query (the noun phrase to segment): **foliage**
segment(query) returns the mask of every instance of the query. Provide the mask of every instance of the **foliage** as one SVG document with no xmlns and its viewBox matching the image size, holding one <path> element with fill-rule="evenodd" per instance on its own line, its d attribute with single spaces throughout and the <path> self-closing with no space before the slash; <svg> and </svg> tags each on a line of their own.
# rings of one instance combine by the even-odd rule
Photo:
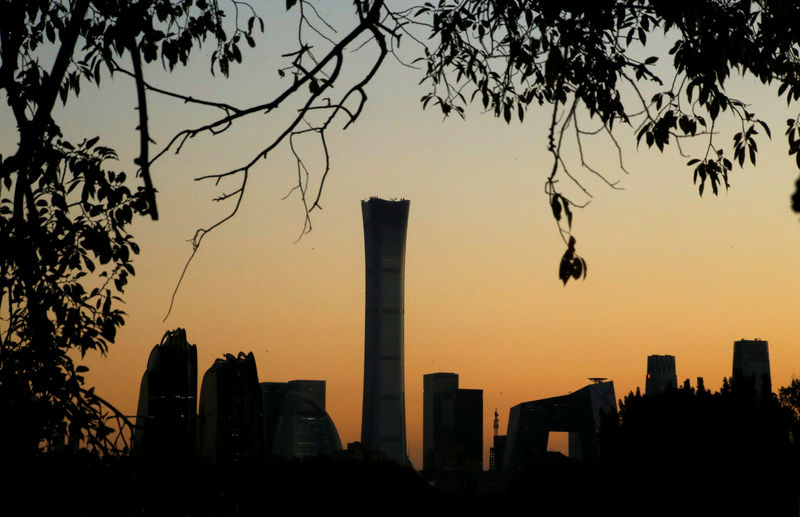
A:
<svg viewBox="0 0 800 517">
<path fill-rule="evenodd" d="M 16 123 L 19 138 L 15 154 L 0 158 L 0 309 L 3 313 L 0 340 L 0 409 L 5 417 L 0 442 L 4 454 L 28 455 L 47 444 L 54 447 L 65 439 L 75 444 L 82 440 L 94 449 L 107 450 L 111 444 L 105 420 L 109 413 L 121 416 L 83 383 L 87 367 L 75 364 L 76 356 L 92 351 L 105 352 L 125 318 L 118 306 L 128 278 L 135 273 L 131 258 L 140 251 L 127 229 L 136 214 L 149 214 L 156 220 L 155 190 L 150 180 L 148 149 L 150 142 L 141 62 L 161 61 L 168 70 L 186 62 L 193 48 L 209 37 L 217 41 L 212 64 L 226 75 L 230 62 L 242 60 L 237 44 L 241 36 L 251 42 L 255 16 L 244 30 L 236 26 L 232 38 L 226 35 L 217 2 L 203 0 L 122 2 L 94 0 L 17 2 L 4 0 L 0 6 L 1 88 Z M 83 80 L 99 86 L 105 69 L 114 72 L 122 58 L 131 59 L 136 79 L 141 141 L 138 172 L 143 184 L 133 188 L 132 177 L 106 168 L 118 155 L 95 137 L 75 143 L 63 134 L 53 115 L 58 98 L 64 103 L 79 94 Z M 43 64 L 51 54 L 54 58 L 49 69 Z"/>
<path fill-rule="evenodd" d="M 619 404 L 619 414 L 606 415 L 600 427 L 601 452 L 607 472 L 627 489 L 626 501 L 645 503 L 660 498 L 664 506 L 658 510 L 665 515 L 673 515 L 692 505 L 693 513 L 718 513 L 751 514 L 756 511 L 772 515 L 782 515 L 797 511 L 798 491 L 796 465 L 798 450 L 790 435 L 793 425 L 792 415 L 778 403 L 773 393 L 756 400 L 753 390 L 741 383 L 725 383 L 728 387 L 715 394 L 701 387 L 693 389 L 686 381 L 683 387 L 654 395 L 628 394 Z"/>
<path fill-rule="evenodd" d="M 782 406 L 788 409 L 794 417 L 796 423 L 800 425 L 800 379 L 793 378 L 789 385 L 779 388 L 778 399 Z"/>
<path fill-rule="evenodd" d="M 423 105 L 438 105 L 444 115 L 465 113 L 465 105 L 477 99 L 485 109 L 508 122 L 517 116 L 521 122 L 530 105 L 552 105 L 548 148 L 554 159 L 544 187 L 567 249 L 558 274 L 563 281 L 581 276 L 565 274 L 563 264 L 575 258 L 570 207 L 583 207 L 557 183 L 563 177 L 576 184 L 582 196 L 592 198 L 580 179 L 569 167 L 562 152 L 562 142 L 568 131 L 576 137 L 581 167 L 616 189 L 616 185 L 586 161 L 580 139 L 604 132 L 619 151 L 620 147 L 612 130 L 621 125 L 630 128 L 637 142 L 663 151 L 669 144 L 704 137 L 702 150 L 688 161 L 701 197 L 708 185 L 715 195 L 728 186 L 734 163 L 742 167 L 748 159 L 755 166 L 758 149 L 757 140 L 762 133 L 771 136 L 768 125 L 742 101 L 727 94 L 726 83 L 733 74 L 748 75 L 765 84 L 778 83 L 778 93 L 790 104 L 800 99 L 800 33 L 795 22 L 800 16 L 800 3 L 787 2 L 707 0 L 691 1 L 638 0 L 634 1 L 604 0 L 590 3 L 541 0 L 514 1 L 484 0 L 442 1 L 437 4 L 425 3 L 416 14 L 430 17 L 434 48 L 426 51 L 425 63 L 430 92 L 422 98 Z M 790 155 L 795 154 L 800 168 L 800 117 L 789 118 L 787 134 Z M 737 128 L 728 147 L 718 143 L 721 115 L 728 114 Z M 793 200 L 793 208 L 800 213 L 800 179 Z M 580 127 L 586 117 L 597 122 L 595 130 Z"/>
<path fill-rule="evenodd" d="M 615 189 L 616 185 L 588 163 L 580 143 L 587 135 L 604 132 L 619 151 L 614 131 L 621 126 L 632 129 L 635 140 L 658 149 L 693 138 L 704 138 L 703 150 L 689 162 L 700 192 L 727 187 L 734 164 L 756 163 L 757 139 L 771 130 L 744 102 L 727 94 L 726 83 L 735 71 L 778 86 L 778 94 L 791 103 L 800 98 L 800 67 L 795 24 L 800 8 L 792 2 L 702 0 L 695 2 L 601 0 L 588 6 L 578 2 L 473 0 L 425 4 L 409 10 L 392 9 L 384 0 L 356 0 L 352 5 L 352 26 L 336 31 L 308 0 L 290 0 L 284 5 L 297 28 L 296 49 L 285 54 L 276 74 L 285 82 L 276 96 L 244 108 L 158 87 L 145 81 L 144 70 L 147 63 L 171 70 L 184 64 L 202 43 L 214 45 L 210 72 L 226 75 L 265 26 L 250 4 L 232 0 L 222 10 L 215 0 L 43 0 L 24 2 L 0 0 L 0 87 L 19 131 L 16 152 L 0 159 L 0 350 L 0 407 L 18 427 L 13 432 L 30 438 L 23 450 L 35 450 L 47 439 L 93 439 L 100 448 L 108 431 L 102 421 L 103 403 L 82 385 L 85 368 L 74 364 L 77 354 L 106 350 L 125 317 L 118 305 L 133 268 L 131 260 L 138 250 L 127 228 L 136 215 L 159 216 L 150 171 L 167 152 L 180 152 L 194 136 L 226 132 L 253 117 L 269 116 L 285 105 L 294 111 L 287 124 L 257 152 L 226 170 L 207 172 L 196 179 L 234 186 L 215 200 L 233 203 L 227 216 L 194 234 L 192 257 L 207 234 L 238 213 L 252 169 L 281 145 L 289 145 L 297 163 L 297 183 L 290 193 L 299 193 L 306 214 L 302 234 L 311 229 L 309 214 L 321 207 L 322 190 L 330 168 L 326 132 L 339 121 L 345 129 L 358 119 L 368 99 L 367 87 L 404 36 L 424 48 L 425 77 L 432 91 L 422 99 L 424 106 L 438 105 L 444 114 L 465 114 L 465 105 L 476 99 L 497 117 L 523 119 L 530 105 L 552 106 L 547 144 L 554 160 L 544 187 L 567 249 L 559 265 L 559 279 L 586 277 L 586 261 L 577 254 L 572 228 L 575 209 L 584 206 L 558 182 L 566 176 L 588 199 L 592 196 L 568 167 L 561 145 L 568 131 L 577 137 L 580 165 Z M 64 135 L 54 116 L 57 100 L 67 103 L 87 82 L 99 88 L 107 72 L 131 77 L 137 89 L 139 148 L 135 174 L 109 169 L 116 152 L 86 135 Z M 203 124 L 182 129 L 152 154 L 146 96 L 156 94 L 213 111 Z M 296 142 L 307 136 L 318 138 L 325 155 L 315 183 Z M 800 117 L 787 123 L 788 152 L 800 158 Z M 718 120 L 725 114 L 737 123 L 728 148 L 719 143 Z M 343 75 L 345 65 L 366 51 L 369 61 Z M 653 39 L 670 42 L 667 65 Z M 429 49 L 419 40 L 420 29 L 432 38 Z M 587 117 L 600 125 L 593 130 L 581 126 Z M 793 207 L 800 212 L 800 180 Z"/>
</svg>

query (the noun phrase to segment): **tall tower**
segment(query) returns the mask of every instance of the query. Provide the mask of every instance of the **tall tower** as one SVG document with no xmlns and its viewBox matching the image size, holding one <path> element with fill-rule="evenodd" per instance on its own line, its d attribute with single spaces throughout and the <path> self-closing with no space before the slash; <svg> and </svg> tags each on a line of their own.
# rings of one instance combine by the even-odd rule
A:
<svg viewBox="0 0 800 517">
<path fill-rule="evenodd" d="M 668 387 L 677 388 L 677 377 L 676 372 L 675 357 L 671 355 L 650 355 L 647 359 L 647 373 L 645 389 L 645 395 L 653 395 L 663 393 Z"/>
<path fill-rule="evenodd" d="M 246 354 L 241 352 L 236 356 L 225 354 L 224 358 L 217 359 L 206 372 L 202 380 L 198 414 L 197 449 L 201 460 L 213 464 L 226 464 L 252 460 L 261 457 L 264 451 L 263 438 L 262 392 L 259 386 L 257 368 L 252 352 Z"/>
<path fill-rule="evenodd" d="M 364 226 L 366 283 L 365 310 L 365 346 L 364 379 L 361 443 L 400 462 L 407 462 L 404 392 L 404 265 L 406 234 L 409 208 L 409 200 L 389 201 L 374 197 L 362 202 L 362 213 Z"/>
<path fill-rule="evenodd" d="M 752 382 L 755 390 L 755 397 L 760 398 L 764 389 L 771 393 L 771 384 L 770 369 L 768 347 L 768 342 L 760 339 L 750 340 L 742 339 L 734 342 L 733 368 L 732 375 L 734 380 L 741 382 Z"/>
<path fill-rule="evenodd" d="M 134 437 L 134 447 L 137 454 L 151 458 L 172 459 L 193 457 L 195 448 L 197 407 L 197 353 L 196 346 L 188 343 L 184 329 L 179 328 L 172 331 L 167 331 L 159 344 L 154 347 L 149 357 L 146 369 L 142 377 Z"/>
</svg>

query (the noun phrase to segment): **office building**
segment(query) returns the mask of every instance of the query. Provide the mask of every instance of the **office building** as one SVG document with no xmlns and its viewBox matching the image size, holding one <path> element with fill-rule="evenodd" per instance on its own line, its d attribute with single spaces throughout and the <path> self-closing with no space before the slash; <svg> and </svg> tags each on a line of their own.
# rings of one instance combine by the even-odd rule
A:
<svg viewBox="0 0 800 517">
<path fill-rule="evenodd" d="M 326 397 L 326 384 L 324 380 L 295 380 L 287 382 L 261 382 L 261 386 L 264 421 L 264 445 L 266 454 L 287 457 L 298 457 L 337 452 L 342 449 L 340 438 L 337 429 L 325 409 Z"/>
<path fill-rule="evenodd" d="M 288 390 L 292 392 L 297 392 L 301 393 L 315 401 L 315 403 L 323 409 L 326 409 L 326 381 L 322 380 L 293 380 L 288 382 Z"/>
<path fill-rule="evenodd" d="M 137 455 L 166 459 L 191 457 L 194 453 L 196 434 L 197 350 L 195 345 L 188 343 L 184 329 L 179 328 L 172 331 L 167 331 L 158 345 L 151 351 L 141 383 L 134 436 L 134 450 Z"/>
<path fill-rule="evenodd" d="M 458 375 L 454 373 L 434 373 L 424 375 L 423 414 L 423 470 L 427 472 L 441 470 L 482 470 L 483 424 L 483 391 L 478 389 L 458 389 Z"/>
<path fill-rule="evenodd" d="M 303 392 L 290 390 L 285 395 L 282 401 L 279 415 L 275 427 L 272 454 L 288 458 L 293 457 L 313 456 L 321 454 L 330 454 L 342 450 L 341 441 L 337 430 L 332 420 L 324 408 L 319 405 L 315 399 Z"/>
<path fill-rule="evenodd" d="M 493 438 L 493 444 L 490 450 L 490 460 L 489 471 L 503 471 L 503 462 L 505 451 L 506 439 L 506 435 L 495 435 Z"/>
<path fill-rule="evenodd" d="M 273 455 L 273 448 L 275 432 L 280 414 L 281 406 L 284 397 L 289 390 L 289 383 L 285 382 L 261 382 L 259 385 L 261 390 L 262 402 L 263 430 L 263 442 L 265 455 L 269 456 Z"/>
<path fill-rule="evenodd" d="M 599 459 L 598 431 L 600 424 L 601 413 L 607 414 L 616 411 L 616 400 L 613 381 L 598 380 L 570 394 L 556 397 L 521 403 L 511 408 L 503 462 L 503 468 L 507 476 L 513 477 L 533 453 L 546 453 L 549 434 L 552 431 L 569 433 L 569 458 L 595 461 Z"/>
<path fill-rule="evenodd" d="M 391 201 L 374 197 L 362 202 L 365 248 L 365 347 L 361 442 L 365 446 L 403 463 L 407 463 L 404 383 L 404 266 L 406 235 L 409 207 L 409 200 Z"/>
<path fill-rule="evenodd" d="M 662 393 L 669 388 L 677 389 L 677 379 L 675 361 L 675 357 L 671 355 L 651 355 L 647 357 L 647 370 L 645 390 L 645 395 L 654 395 Z"/>
<path fill-rule="evenodd" d="M 734 342 L 732 381 L 738 388 L 753 385 L 755 397 L 760 398 L 765 393 L 771 393 L 771 380 L 768 345 L 767 341 L 758 339 L 750 340 L 742 339 Z"/>
<path fill-rule="evenodd" d="M 227 353 L 224 358 L 216 360 L 203 377 L 198 416 L 198 454 L 203 461 L 214 464 L 238 462 L 260 458 L 263 453 L 263 423 L 261 390 L 259 386 L 256 364 L 252 353 L 245 354 L 241 352 L 236 356 Z"/>
</svg>

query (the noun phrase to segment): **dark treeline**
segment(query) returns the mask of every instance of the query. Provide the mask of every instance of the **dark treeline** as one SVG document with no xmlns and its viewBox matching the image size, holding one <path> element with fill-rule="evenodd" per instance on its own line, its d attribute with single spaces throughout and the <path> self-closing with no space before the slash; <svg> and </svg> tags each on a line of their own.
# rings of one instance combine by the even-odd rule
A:
<svg viewBox="0 0 800 517">
<path fill-rule="evenodd" d="M 514 504 L 533 504 L 541 515 L 577 515 L 581 514 L 663 516 L 722 515 L 797 515 L 800 483 L 800 456 L 794 437 L 800 437 L 796 410 L 790 403 L 800 392 L 800 381 L 780 390 L 780 399 L 765 389 L 765 397 L 757 398 L 751 380 L 725 380 L 719 392 L 707 391 L 701 383 L 694 389 L 687 380 L 681 388 L 668 390 L 661 394 L 644 396 L 638 390 L 622 399 L 618 413 L 603 416 L 599 439 L 602 460 L 595 464 L 576 462 L 557 453 L 534 454 L 518 476 L 508 484 L 506 496 Z"/>
<path fill-rule="evenodd" d="M 423 509 L 491 514 L 522 509 L 529 515 L 771 515 L 797 515 L 800 481 L 800 456 L 794 437 L 800 436 L 795 401 L 800 400 L 800 381 L 780 390 L 780 398 L 770 393 L 757 399 L 749 382 L 725 382 L 719 393 L 689 386 L 688 380 L 683 387 L 655 395 L 628 394 L 620 403 L 619 413 L 604 416 L 600 431 L 601 461 L 593 463 L 576 461 L 554 452 L 534 453 L 513 479 L 501 484 L 491 471 L 469 494 L 445 493 L 427 484 L 414 469 L 390 461 L 342 456 L 324 456 L 291 460 L 276 458 L 213 467 L 189 461 L 180 463 L 130 457 L 101 458 L 82 453 L 56 453 L 30 458 L 19 466 L 5 465 L 6 471 L 16 473 L 6 485 L 5 507 L 21 507 L 28 515 L 205 515 L 234 516 L 341 509 L 358 514 L 368 512 L 419 512 Z"/>
<path fill-rule="evenodd" d="M 326 456 L 298 459 L 272 458 L 220 466 L 170 462 L 142 462 L 133 457 L 100 458 L 86 454 L 53 454 L 36 457 L 15 469 L 15 476 L 5 483 L 3 503 L 0 511 L 2 515 L 103 516 L 112 517 L 154 515 L 175 517 L 200 515 L 227 516 L 305 515 L 335 508 L 367 511 L 371 508 L 388 508 L 410 510 L 420 501 L 433 501 L 437 496 L 414 469 L 386 460 L 366 460 Z"/>
</svg>

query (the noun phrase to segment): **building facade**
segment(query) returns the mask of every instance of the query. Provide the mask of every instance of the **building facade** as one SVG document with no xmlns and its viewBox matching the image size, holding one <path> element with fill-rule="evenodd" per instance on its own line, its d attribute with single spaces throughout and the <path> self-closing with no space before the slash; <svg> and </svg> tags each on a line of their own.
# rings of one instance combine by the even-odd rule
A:
<svg viewBox="0 0 800 517">
<path fill-rule="evenodd" d="M 364 228 L 366 289 L 365 298 L 365 348 L 361 443 L 366 446 L 402 463 L 407 462 L 404 384 L 404 271 L 406 236 L 409 207 L 409 200 L 391 201 L 373 197 L 361 203 Z"/>
<path fill-rule="evenodd" d="M 771 378 L 768 345 L 767 341 L 758 339 L 750 340 L 742 339 L 734 342 L 732 381 L 741 385 L 745 383 L 751 383 L 755 391 L 755 397 L 760 398 L 766 393 L 771 393 Z"/>
<path fill-rule="evenodd" d="M 134 436 L 134 449 L 137 455 L 166 459 L 171 458 L 184 458 L 193 456 L 196 437 L 197 389 L 197 353 L 196 346 L 188 343 L 184 329 L 179 328 L 172 331 L 167 331 L 158 345 L 151 351 L 141 383 Z"/>
<path fill-rule="evenodd" d="M 645 389 L 645 395 L 654 395 L 662 393 L 669 388 L 677 389 L 677 377 L 676 372 L 675 357 L 671 355 L 651 355 L 647 357 L 647 369 Z"/>
<path fill-rule="evenodd" d="M 295 380 L 287 382 L 260 382 L 264 420 L 264 440 L 265 454 L 286 457 L 299 457 L 333 453 L 342 450 L 339 434 L 325 408 L 326 398 L 326 382 L 322 380 Z"/>
<path fill-rule="evenodd" d="M 507 476 L 514 477 L 517 472 L 534 453 L 546 453 L 549 431 L 569 432 L 569 458 L 593 461 L 599 459 L 598 432 L 602 413 L 608 414 L 616 410 L 616 399 L 612 380 L 590 384 L 568 395 L 521 403 L 511 408 L 503 461 L 503 468 Z"/>
<path fill-rule="evenodd" d="M 423 470 L 427 472 L 442 470 L 482 470 L 483 446 L 483 391 L 478 389 L 458 389 L 458 375 L 454 373 L 434 373 L 424 375 L 423 414 Z"/>
<path fill-rule="evenodd" d="M 261 390 L 259 386 L 256 364 L 252 353 L 245 354 L 241 352 L 236 356 L 226 353 L 224 358 L 217 359 L 205 374 L 202 383 L 198 415 L 198 454 L 203 461 L 214 464 L 219 464 L 252 460 L 263 456 L 263 422 Z"/>
</svg>

